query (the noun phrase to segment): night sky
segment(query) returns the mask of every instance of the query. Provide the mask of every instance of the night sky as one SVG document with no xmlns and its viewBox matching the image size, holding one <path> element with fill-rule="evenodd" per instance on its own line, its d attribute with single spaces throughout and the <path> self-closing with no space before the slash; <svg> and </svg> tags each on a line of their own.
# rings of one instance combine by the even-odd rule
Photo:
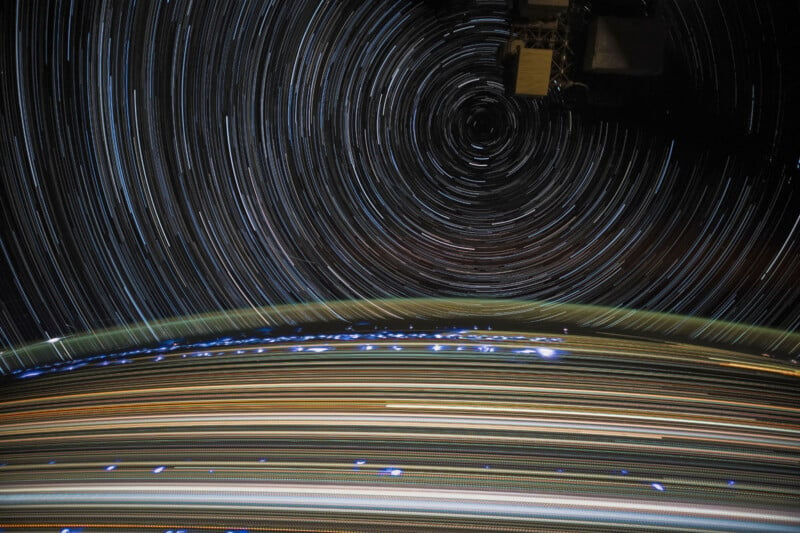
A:
<svg viewBox="0 0 800 533">
<path fill-rule="evenodd" d="M 799 12 L 796 2 L 779 0 L 661 0 L 654 13 L 668 24 L 667 69 L 659 99 L 640 99 L 621 112 L 576 107 L 558 94 L 536 101 L 507 96 L 496 52 L 509 36 L 509 17 L 502 2 L 460 2 L 456 13 L 423 2 L 301 1 L 246 2 L 182 1 L 25 1 L 0 3 L 0 347 L 136 322 L 222 310 L 328 300 L 420 296 L 508 298 L 619 306 L 728 320 L 795 331 L 800 327 L 800 88 L 797 63 Z"/>
</svg>

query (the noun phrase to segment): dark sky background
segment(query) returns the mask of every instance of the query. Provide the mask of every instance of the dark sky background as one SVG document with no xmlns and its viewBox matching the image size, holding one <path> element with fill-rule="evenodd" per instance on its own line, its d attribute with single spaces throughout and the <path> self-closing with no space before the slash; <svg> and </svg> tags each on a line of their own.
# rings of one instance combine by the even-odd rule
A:
<svg viewBox="0 0 800 533">
<path fill-rule="evenodd" d="M 780 0 L 661 0 L 654 13 L 668 24 L 668 68 L 659 98 L 639 98 L 621 113 L 568 107 L 558 98 L 520 101 L 505 94 L 496 50 L 508 38 L 509 20 L 502 2 L 461 2 L 468 10 L 451 14 L 423 2 L 301 1 L 284 2 L 186 1 L 21 1 L 0 2 L 0 346 L 146 320 L 252 306 L 349 298 L 443 296 L 537 299 L 628 307 L 724 319 L 797 331 L 800 322 L 800 167 L 797 2 Z M 494 132 L 472 126 L 475 115 L 492 117 Z"/>
</svg>

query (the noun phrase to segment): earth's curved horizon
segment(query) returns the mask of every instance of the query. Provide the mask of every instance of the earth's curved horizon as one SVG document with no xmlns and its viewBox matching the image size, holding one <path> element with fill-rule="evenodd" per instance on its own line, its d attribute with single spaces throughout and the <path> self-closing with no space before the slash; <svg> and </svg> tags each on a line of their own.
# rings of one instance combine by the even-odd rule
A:
<svg viewBox="0 0 800 533">
<path fill-rule="evenodd" d="M 283 326 L 262 327 L 202 340 L 174 339 L 161 344 L 41 365 L 37 369 L 13 372 L 3 385 L 0 413 L 0 502 L 11 528 L 100 531 L 271 531 L 287 528 L 316 531 L 463 531 L 480 530 L 617 531 L 626 528 L 666 531 L 798 531 L 800 519 L 796 504 L 800 495 L 800 368 L 784 360 L 702 342 L 572 326 L 574 318 L 612 319 L 607 310 L 540 308 L 515 302 L 398 301 L 382 308 L 382 319 L 352 322 L 350 312 L 364 313 L 368 302 L 348 302 L 328 307 L 327 319 L 337 310 L 340 322 L 322 322 L 318 306 L 282 314 Z M 525 328 L 510 329 L 509 317 L 531 321 Z M 657 323 L 629 313 L 628 318 L 653 328 Z M 412 322 L 401 311 L 418 310 Z M 470 316 L 469 328 L 456 326 Z"/>
<path fill-rule="evenodd" d="M 540 331 L 560 332 L 564 330 L 614 334 L 635 335 L 645 338 L 721 346 L 795 365 L 800 354 L 800 333 L 696 317 L 592 305 L 514 300 L 465 298 L 393 298 L 383 299 L 318 302 L 219 312 L 129 325 L 97 332 L 47 339 L 0 352 L 0 368 L 3 374 L 16 373 L 43 365 L 66 362 L 78 358 L 152 346 L 177 338 L 201 341 L 228 334 L 238 334 L 260 328 L 277 328 L 310 327 L 336 330 L 362 324 L 361 328 L 405 329 L 409 324 L 423 330 L 477 328 L 534 328 Z"/>
</svg>

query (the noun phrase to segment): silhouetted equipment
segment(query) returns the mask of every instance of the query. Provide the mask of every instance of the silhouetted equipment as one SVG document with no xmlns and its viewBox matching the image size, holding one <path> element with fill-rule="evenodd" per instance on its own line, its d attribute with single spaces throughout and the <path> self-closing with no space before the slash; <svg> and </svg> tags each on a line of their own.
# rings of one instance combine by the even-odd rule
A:
<svg viewBox="0 0 800 533">
<path fill-rule="evenodd" d="M 517 96 L 546 96 L 553 84 L 557 82 L 558 76 L 567 70 L 563 63 L 567 60 L 567 54 L 563 48 L 567 41 L 566 35 L 565 18 L 570 6 L 570 0 L 513 0 L 514 20 L 512 24 L 512 32 L 516 37 L 510 41 L 501 53 L 501 60 L 512 73 L 513 82 L 506 86 Z M 553 76 L 555 72 L 556 78 L 555 82 Z"/>
<path fill-rule="evenodd" d="M 584 63 L 584 71 L 599 74 L 617 74 L 633 76 L 655 76 L 663 72 L 666 31 L 662 21 L 653 18 L 637 17 L 599 17 L 589 25 Z"/>
<path fill-rule="evenodd" d="M 507 0 L 512 12 L 511 37 L 500 51 L 499 60 L 506 70 L 505 82 L 508 93 L 526 97 L 537 97 L 558 94 L 568 102 L 593 106 L 621 107 L 660 92 L 658 79 L 664 71 L 667 34 L 664 20 L 656 16 L 655 0 Z"/>
<path fill-rule="evenodd" d="M 553 51 L 549 49 L 524 48 L 521 48 L 517 57 L 517 73 L 515 87 L 515 94 L 529 96 L 543 96 L 547 95 L 549 89 L 551 72 Z"/>
</svg>

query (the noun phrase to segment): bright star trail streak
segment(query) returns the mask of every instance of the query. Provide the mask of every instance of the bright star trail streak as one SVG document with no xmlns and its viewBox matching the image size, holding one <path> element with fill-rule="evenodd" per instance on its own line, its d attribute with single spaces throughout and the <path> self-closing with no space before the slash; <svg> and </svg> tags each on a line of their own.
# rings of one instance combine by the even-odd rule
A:
<svg viewBox="0 0 800 533">
<path fill-rule="evenodd" d="M 331 531 L 556 530 L 616 531 L 629 526 L 672 531 L 796 531 L 800 524 L 796 503 L 800 495 L 800 369 L 787 362 L 720 347 L 579 329 L 558 335 L 548 327 L 513 331 L 419 327 L 397 330 L 362 321 L 341 331 L 260 331 L 202 341 L 175 340 L 136 353 L 112 353 L 41 368 L 39 374 L 20 370 L 5 385 L 0 410 L 0 506 L 9 531 L 70 527 L 116 531 L 219 530 L 239 525 L 252 532 L 290 528 Z M 415 302 L 419 308 L 436 306 L 431 302 Z"/>
</svg>

